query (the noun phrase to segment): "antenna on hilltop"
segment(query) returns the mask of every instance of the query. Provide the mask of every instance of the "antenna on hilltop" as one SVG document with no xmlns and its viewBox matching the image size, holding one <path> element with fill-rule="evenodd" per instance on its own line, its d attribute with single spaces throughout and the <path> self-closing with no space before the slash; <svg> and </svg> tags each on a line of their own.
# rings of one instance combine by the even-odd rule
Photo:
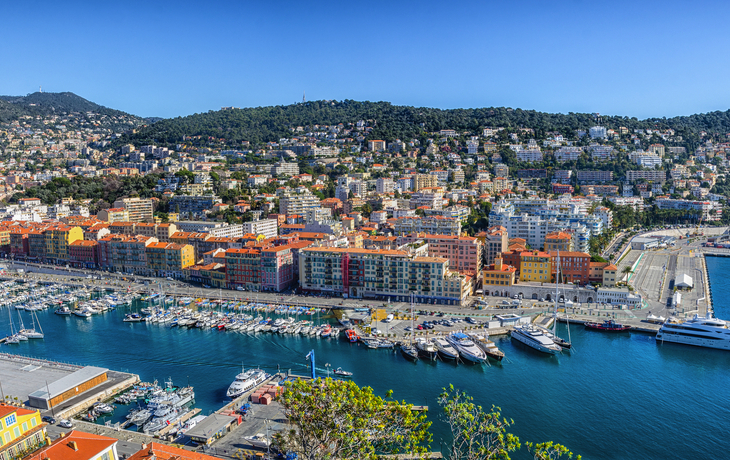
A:
<svg viewBox="0 0 730 460">
<path fill-rule="evenodd" d="M 42 90 L 42 86 L 39 85 L 39 92 L 42 93 L 43 91 Z"/>
<path fill-rule="evenodd" d="M 306 93 L 304 90 L 303 95 L 302 103 L 305 103 L 306 101 Z"/>
</svg>

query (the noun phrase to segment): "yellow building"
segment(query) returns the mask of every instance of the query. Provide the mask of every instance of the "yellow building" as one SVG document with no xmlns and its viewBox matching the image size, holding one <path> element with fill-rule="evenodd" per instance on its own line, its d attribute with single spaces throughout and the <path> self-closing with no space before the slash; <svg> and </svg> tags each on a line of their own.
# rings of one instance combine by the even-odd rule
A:
<svg viewBox="0 0 730 460">
<path fill-rule="evenodd" d="M 490 290 L 495 287 L 513 286 L 516 282 L 516 268 L 510 265 L 505 265 L 501 256 L 495 257 L 495 263 L 484 267 L 483 272 L 483 284 L 485 291 Z"/>
<path fill-rule="evenodd" d="M 44 234 L 45 240 L 45 258 L 52 262 L 61 262 L 69 260 L 69 253 L 68 249 L 70 244 L 78 240 L 83 240 L 84 235 L 81 227 L 73 227 L 62 225 L 58 225 L 47 229 Z"/>
<path fill-rule="evenodd" d="M 120 221 L 125 222 L 129 221 L 130 219 L 128 210 L 123 208 L 110 208 L 101 211 L 97 214 L 97 218 L 103 221 L 111 223 Z"/>
<path fill-rule="evenodd" d="M 24 457 L 28 454 L 46 445 L 50 442 L 46 435 L 46 424 L 42 422 L 40 412 L 0 403 L 0 460 L 10 460 Z"/>
<path fill-rule="evenodd" d="M 537 251 L 532 251 L 530 252 L 522 252 L 520 255 L 520 281 L 527 282 L 551 282 L 551 259 L 548 253 Z"/>
<path fill-rule="evenodd" d="M 547 252 L 559 251 L 564 252 L 569 252 L 573 251 L 573 240 L 571 235 L 564 232 L 556 231 L 558 232 L 553 232 L 546 235 L 544 243 L 544 250 Z"/>
<path fill-rule="evenodd" d="M 149 269 L 158 276 L 182 278 L 184 274 L 183 270 L 188 267 L 194 265 L 194 247 L 188 244 L 169 243 L 159 242 L 148 245 L 145 250 Z"/>
<path fill-rule="evenodd" d="M 615 287 L 618 280 L 617 274 L 618 270 L 616 266 L 611 264 L 603 268 L 603 287 Z"/>
</svg>

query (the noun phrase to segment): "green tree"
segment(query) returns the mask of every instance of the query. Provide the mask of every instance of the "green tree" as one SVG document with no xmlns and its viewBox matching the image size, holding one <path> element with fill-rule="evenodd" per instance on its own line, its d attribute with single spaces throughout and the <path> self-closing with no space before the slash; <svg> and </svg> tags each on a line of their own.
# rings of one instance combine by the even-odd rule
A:
<svg viewBox="0 0 730 460">
<path fill-rule="evenodd" d="M 300 458 L 307 460 L 334 459 L 342 458 L 353 459 L 373 459 L 382 454 L 422 454 L 426 452 L 431 440 L 428 430 L 430 426 L 425 414 L 414 412 L 411 405 L 390 399 L 391 391 L 385 399 L 374 395 L 371 387 L 359 387 L 355 382 L 320 378 L 315 380 L 297 380 L 288 384 L 279 400 L 291 428 L 274 436 L 274 443 L 280 450 L 296 452 Z"/>
<path fill-rule="evenodd" d="M 451 430 L 452 440 L 448 455 L 449 460 L 480 460 L 487 459 L 510 460 L 510 452 L 515 452 L 521 448 L 521 443 L 518 437 L 512 434 L 507 430 L 514 424 L 513 420 L 503 417 L 499 407 L 492 406 L 491 411 L 487 412 L 473 402 L 473 398 L 465 392 L 455 389 L 451 384 L 448 389 L 444 388 L 438 399 L 439 405 L 443 408 L 442 418 Z M 564 455 L 571 459 L 574 455 L 564 446 L 551 441 L 540 443 L 525 442 L 527 449 L 533 455 L 536 460 L 556 460 Z M 581 456 L 577 455 L 575 459 L 580 460 Z"/>
</svg>

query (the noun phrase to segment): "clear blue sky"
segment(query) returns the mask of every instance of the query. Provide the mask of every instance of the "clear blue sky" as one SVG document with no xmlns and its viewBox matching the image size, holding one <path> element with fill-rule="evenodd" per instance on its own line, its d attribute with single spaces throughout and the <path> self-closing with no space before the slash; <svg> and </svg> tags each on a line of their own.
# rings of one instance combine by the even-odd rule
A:
<svg viewBox="0 0 730 460">
<path fill-rule="evenodd" d="M 230 106 L 242 107 L 287 104 L 300 101 L 305 90 L 308 100 L 325 99 L 383 100 L 398 104 L 444 108 L 502 106 L 553 112 L 594 112 L 643 117 L 684 115 L 730 108 L 730 35 L 727 31 L 730 2 L 626 1 L 410 1 L 196 1 L 25 1 L 3 2 L 0 35 L 0 94 L 22 95 L 42 89 L 53 92 L 71 91 L 94 102 L 142 116 L 180 116 Z"/>
</svg>

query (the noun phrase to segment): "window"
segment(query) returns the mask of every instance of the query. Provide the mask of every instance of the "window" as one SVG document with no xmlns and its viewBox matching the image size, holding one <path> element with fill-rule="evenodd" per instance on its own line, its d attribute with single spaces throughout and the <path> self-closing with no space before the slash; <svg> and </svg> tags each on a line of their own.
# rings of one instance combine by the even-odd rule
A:
<svg viewBox="0 0 730 460">
<path fill-rule="evenodd" d="M 16 415 L 14 414 L 11 415 L 5 418 L 5 427 L 8 427 L 16 423 Z"/>
</svg>

